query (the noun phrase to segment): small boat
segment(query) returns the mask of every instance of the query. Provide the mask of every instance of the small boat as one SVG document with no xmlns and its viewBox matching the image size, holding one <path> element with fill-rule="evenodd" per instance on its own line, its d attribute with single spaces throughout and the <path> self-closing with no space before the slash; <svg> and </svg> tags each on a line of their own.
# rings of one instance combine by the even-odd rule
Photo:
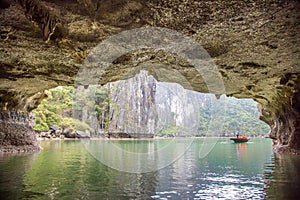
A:
<svg viewBox="0 0 300 200">
<path fill-rule="evenodd" d="M 249 141 L 249 139 L 245 136 L 238 136 L 234 138 L 230 138 L 230 140 L 232 140 L 236 143 L 243 143 Z"/>
</svg>

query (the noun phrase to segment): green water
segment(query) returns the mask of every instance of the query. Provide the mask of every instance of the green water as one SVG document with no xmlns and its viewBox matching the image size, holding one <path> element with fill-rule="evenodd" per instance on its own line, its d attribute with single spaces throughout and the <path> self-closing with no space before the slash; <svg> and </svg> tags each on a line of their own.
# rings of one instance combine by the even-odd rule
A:
<svg viewBox="0 0 300 200">
<path fill-rule="evenodd" d="M 40 141 L 40 145 L 44 148 L 41 152 L 33 154 L 0 155 L 0 199 L 299 199 L 297 195 L 300 190 L 299 182 L 300 156 L 273 156 L 270 139 L 251 139 L 249 143 L 235 144 L 227 139 L 196 139 L 189 143 L 184 143 L 180 140 L 166 140 L 138 140 L 106 141 L 100 140 L 83 142 L 79 141 Z M 216 143 L 206 156 L 201 155 L 200 149 L 206 148 L 203 144 Z M 130 173 L 113 169 L 113 168 L 125 169 L 134 168 L 137 173 Z M 99 160 L 106 162 L 106 160 L 113 160 L 109 167 L 103 164 Z M 167 151 L 157 151 L 163 148 Z M 170 164 L 174 158 L 179 158 Z M 147 154 L 150 152 L 157 152 L 154 154 Z M 133 156 L 126 157 L 128 153 Z M 143 170 L 148 170 L 144 174 Z"/>
</svg>

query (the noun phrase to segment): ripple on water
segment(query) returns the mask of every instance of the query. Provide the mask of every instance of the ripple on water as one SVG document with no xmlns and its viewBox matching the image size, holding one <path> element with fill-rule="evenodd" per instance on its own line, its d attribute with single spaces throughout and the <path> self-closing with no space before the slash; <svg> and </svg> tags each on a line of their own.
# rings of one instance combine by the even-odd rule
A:
<svg viewBox="0 0 300 200">
<path fill-rule="evenodd" d="M 246 185 L 244 184 L 259 185 L 264 185 L 263 181 L 262 183 L 262 178 L 256 177 L 252 177 L 254 178 L 252 179 L 238 177 L 237 175 L 228 175 L 225 177 L 211 177 L 201 178 L 202 180 L 215 182 L 219 182 L 235 184 Z M 257 181 L 253 180 L 253 179 L 257 179 Z"/>
<path fill-rule="evenodd" d="M 199 180 L 201 179 L 207 183 L 205 184 L 188 184 L 186 190 L 174 191 L 166 191 L 156 192 L 156 194 L 150 197 L 153 199 L 182 199 L 179 197 L 185 198 L 185 197 L 189 198 L 193 197 L 195 199 L 221 199 L 228 200 L 251 199 L 264 199 L 266 195 L 264 190 L 262 186 L 263 184 L 261 177 L 254 177 L 248 178 L 240 177 L 235 174 L 228 174 L 228 175 L 221 177 L 216 176 L 212 177 L 208 177 L 197 179 Z"/>
<path fill-rule="evenodd" d="M 198 192 L 195 196 L 196 198 L 205 199 L 229 199 L 233 200 L 244 199 L 262 199 L 266 196 L 265 195 L 264 191 L 260 189 L 251 187 L 249 186 L 245 186 L 225 185 L 222 186 L 218 185 L 210 185 L 212 186 L 208 186 L 208 188 L 200 190 Z"/>
</svg>

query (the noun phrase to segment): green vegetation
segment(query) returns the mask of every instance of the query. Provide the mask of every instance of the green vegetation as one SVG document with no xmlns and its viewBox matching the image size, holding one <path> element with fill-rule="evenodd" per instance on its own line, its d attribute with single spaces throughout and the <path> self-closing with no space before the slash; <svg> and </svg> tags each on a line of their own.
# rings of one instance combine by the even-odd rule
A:
<svg viewBox="0 0 300 200">
<path fill-rule="evenodd" d="M 62 128 L 71 127 L 74 129 L 82 131 L 86 130 L 93 131 L 93 129 L 87 124 L 77 119 L 72 118 L 72 107 L 74 103 L 72 99 L 73 93 L 74 88 L 70 86 L 68 87 L 58 87 L 47 91 L 48 98 L 44 99 L 37 109 L 33 111 L 36 116 L 36 122 L 34 128 L 37 131 L 48 131 L 50 125 L 54 125 Z"/>
<path fill-rule="evenodd" d="M 179 137 L 193 136 L 194 134 L 189 130 L 183 127 L 177 126 L 168 125 L 168 126 L 161 129 L 157 131 L 158 132 L 154 135 L 156 136 L 161 137 L 176 137 L 174 136 Z"/>
<path fill-rule="evenodd" d="M 235 98 L 227 98 L 226 102 L 227 112 L 226 110 L 225 122 L 224 126 L 227 133 L 231 133 L 235 131 L 236 130 L 240 131 L 242 133 L 248 134 L 253 136 L 264 135 L 268 133 L 270 129 L 268 125 L 264 122 L 258 119 L 260 114 L 257 108 L 257 103 L 250 99 L 245 99 L 239 100 Z"/>
<path fill-rule="evenodd" d="M 212 108 L 212 104 L 210 100 L 206 102 L 200 107 L 198 119 L 198 128 L 196 132 L 191 135 L 202 137 L 207 136 L 233 136 L 236 131 L 238 131 L 242 134 L 249 136 L 262 136 L 266 135 L 269 131 L 269 126 L 259 119 L 259 112 L 257 108 L 257 103 L 250 99 L 238 99 L 229 97 L 221 96 L 226 99 L 221 103 L 214 103 L 214 109 Z M 183 131 L 188 135 L 188 131 L 173 124 L 168 124 L 167 126 L 159 130 L 156 135 L 161 137 L 166 136 L 180 136 Z M 217 119 L 212 119 L 212 116 L 217 116 Z"/>
<path fill-rule="evenodd" d="M 110 117 L 111 109 L 115 108 L 112 102 L 112 95 L 110 91 L 112 86 L 108 84 L 108 85 L 102 87 L 100 86 L 90 86 L 86 89 L 82 87 L 77 88 L 74 92 L 73 99 L 74 101 L 73 106 L 73 110 L 75 117 L 88 124 L 94 129 L 100 129 L 107 133 L 110 125 L 112 121 Z"/>
<path fill-rule="evenodd" d="M 225 99 L 225 112 L 218 113 L 218 117 L 221 118 L 219 126 L 221 127 L 222 132 L 218 133 L 218 135 L 223 136 L 231 136 L 237 131 L 248 136 L 261 136 L 266 135 L 269 131 L 269 126 L 258 118 L 260 114 L 257 108 L 257 103 L 251 99 L 238 99 L 231 97 L 221 97 Z M 211 122 L 211 115 L 212 111 L 210 106 L 205 106 L 200 109 L 199 126 L 197 136 L 205 136 L 211 133 L 206 133 Z"/>
<path fill-rule="evenodd" d="M 87 90 L 82 87 L 75 89 L 71 86 L 61 87 L 61 86 L 47 91 L 48 98 L 44 99 L 37 109 L 33 111 L 36 116 L 36 123 L 34 127 L 35 131 L 48 131 L 50 125 L 54 125 L 62 128 L 71 127 L 75 130 L 83 131 L 87 130 L 92 132 L 98 127 L 103 130 L 107 131 L 111 120 L 109 120 L 109 110 L 112 105 L 111 100 L 111 95 L 107 92 L 107 88 L 92 86 L 90 86 Z M 92 124 L 93 117 L 98 120 L 99 124 Z"/>
<path fill-rule="evenodd" d="M 111 121 L 110 110 L 118 111 L 117 105 L 113 105 L 111 95 L 109 91 L 112 89 L 109 85 L 106 87 L 91 87 L 87 90 L 83 88 L 76 88 L 76 95 L 73 95 L 74 87 L 58 87 L 47 91 L 48 98 L 42 101 L 41 105 L 37 109 L 33 111 L 36 115 L 36 122 L 34 129 L 38 131 L 49 131 L 49 125 L 55 125 L 62 128 L 71 127 L 76 130 L 87 130 L 91 131 L 100 129 L 107 133 Z M 259 112 L 257 108 L 257 104 L 251 99 L 240 99 L 225 97 L 221 97 L 225 99 L 225 104 L 226 112 L 222 113 L 217 113 L 217 116 L 224 120 L 212 122 L 211 119 L 212 112 L 220 112 L 219 111 L 218 106 L 225 106 L 223 105 L 217 105 L 216 109 L 213 111 L 210 102 L 205 102 L 200 108 L 197 133 L 192 135 L 203 136 L 211 135 L 208 131 L 210 125 L 214 124 L 214 126 L 223 127 L 217 130 L 223 130 L 216 134 L 222 136 L 231 135 L 235 132 L 238 131 L 249 136 L 255 136 L 268 134 L 269 126 L 263 122 L 259 120 Z M 178 136 L 192 134 L 182 127 L 175 126 L 175 122 L 171 120 L 170 124 L 156 132 L 156 136 Z M 74 112 L 78 115 L 77 119 L 72 118 L 74 113 Z M 93 117 L 98 120 L 97 121 L 93 120 Z M 172 112 L 170 117 L 172 120 Z"/>
</svg>

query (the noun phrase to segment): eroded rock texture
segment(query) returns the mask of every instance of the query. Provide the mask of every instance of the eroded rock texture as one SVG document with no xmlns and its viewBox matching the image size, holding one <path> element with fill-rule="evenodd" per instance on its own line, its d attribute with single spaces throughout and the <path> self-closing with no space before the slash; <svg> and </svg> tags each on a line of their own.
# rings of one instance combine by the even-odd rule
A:
<svg viewBox="0 0 300 200">
<path fill-rule="evenodd" d="M 262 105 L 262 119 L 272 127 L 271 135 L 278 147 L 283 145 L 289 149 L 299 150 L 299 76 L 300 72 L 299 61 L 300 54 L 299 47 L 300 22 L 299 14 L 300 2 L 295 0 L 246 0 L 232 1 L 220 0 L 212 1 L 208 0 L 200 1 L 188 0 L 184 1 L 176 0 L 143 0 L 139 1 L 131 0 L 70 0 L 66 1 L 54 0 L 2 0 L 0 10 L 0 67 L 0 101 L 4 110 L 29 111 L 34 108 L 39 101 L 42 91 L 60 85 L 72 85 L 82 63 L 89 53 L 97 44 L 113 35 L 128 29 L 151 26 L 168 28 L 179 32 L 194 39 L 206 49 L 216 64 L 224 82 L 226 94 L 241 98 L 252 98 Z M 124 78 L 126 73 L 132 69 L 144 64 L 144 66 L 158 64 L 166 65 L 172 70 L 178 72 L 187 79 L 193 90 L 204 92 L 208 92 L 203 80 L 191 65 L 184 59 L 165 51 L 153 49 L 140 49 L 123 56 L 118 59 L 106 70 L 105 75 L 101 77 L 101 84 Z M 148 71 L 159 81 L 169 81 L 178 82 L 177 76 L 157 68 Z"/>
<path fill-rule="evenodd" d="M 277 101 L 277 105 L 270 105 L 265 109 L 263 109 L 263 115 L 261 119 L 266 121 L 271 127 L 270 137 L 274 140 L 274 150 L 277 152 L 291 152 L 299 154 L 300 146 L 300 95 L 299 91 L 300 87 L 300 82 L 299 75 L 293 74 L 288 74 L 283 76 L 280 82 L 282 84 L 281 89 L 281 93 L 278 94 Z M 271 109 L 271 108 L 273 108 L 273 113 Z"/>
<path fill-rule="evenodd" d="M 40 150 L 40 147 L 37 142 L 32 126 L 30 117 L 25 113 L 16 112 L 12 111 L 4 111 L 0 113 L 0 152 L 23 152 Z"/>
</svg>

